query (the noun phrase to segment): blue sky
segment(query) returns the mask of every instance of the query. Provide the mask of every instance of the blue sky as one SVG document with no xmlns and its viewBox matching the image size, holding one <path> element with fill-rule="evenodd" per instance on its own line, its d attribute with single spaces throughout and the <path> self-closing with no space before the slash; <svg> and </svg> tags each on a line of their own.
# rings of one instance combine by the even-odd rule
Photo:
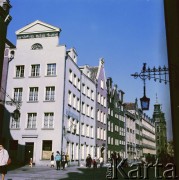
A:
<svg viewBox="0 0 179 180">
<path fill-rule="evenodd" d="M 13 18 L 8 29 L 8 36 L 9 40 L 16 44 L 16 40 L 15 31 L 38 19 L 42 21 L 58 27 L 62 29 L 60 36 L 59 44 L 65 44 L 68 48 L 75 47 L 78 54 L 78 64 L 81 65 L 88 64 L 94 66 L 98 65 L 99 58 L 102 57 L 105 59 L 105 65 L 106 77 L 113 77 L 113 82 L 117 84 L 119 88 L 125 92 L 124 100 L 127 102 L 134 102 L 135 98 L 141 98 L 143 95 L 143 85 L 142 80 L 133 78 L 130 74 L 137 72 L 140 72 L 144 62 L 146 62 L 151 68 L 165 65 L 168 66 L 165 29 L 164 16 L 163 0 L 79 0 L 11 0 L 12 8 L 10 13 Z M 150 110 L 144 112 L 152 118 L 153 106 L 156 101 L 156 92 L 158 96 L 158 102 L 162 104 L 162 109 L 166 117 L 168 128 L 168 139 L 172 139 L 170 104 L 169 85 L 165 85 L 164 83 L 157 83 L 152 80 L 146 82 L 146 95 L 151 99 Z"/>
</svg>

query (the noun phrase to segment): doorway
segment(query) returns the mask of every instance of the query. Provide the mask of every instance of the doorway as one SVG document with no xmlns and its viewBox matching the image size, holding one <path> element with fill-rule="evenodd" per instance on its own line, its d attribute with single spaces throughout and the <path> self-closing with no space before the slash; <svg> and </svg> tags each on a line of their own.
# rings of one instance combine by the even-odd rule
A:
<svg viewBox="0 0 179 180">
<path fill-rule="evenodd" d="M 34 146 L 34 142 L 26 142 L 25 145 L 25 154 L 24 161 L 25 159 L 25 164 L 29 164 L 30 160 L 31 157 L 33 159 Z"/>
</svg>

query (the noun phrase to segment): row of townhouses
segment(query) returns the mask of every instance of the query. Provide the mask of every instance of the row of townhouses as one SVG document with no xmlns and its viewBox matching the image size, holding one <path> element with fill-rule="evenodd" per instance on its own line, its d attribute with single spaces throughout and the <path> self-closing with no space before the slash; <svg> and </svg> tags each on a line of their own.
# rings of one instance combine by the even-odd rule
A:
<svg viewBox="0 0 179 180">
<path fill-rule="evenodd" d="M 96 67 L 87 65 L 81 66 L 77 65 L 78 56 L 75 48 L 67 49 L 65 45 L 59 45 L 59 38 L 61 29 L 37 20 L 17 31 L 16 30 L 17 40 L 16 47 L 11 44 L 6 48 L 6 56 L 11 57 L 12 54 L 14 58 L 9 58 L 7 76 L 7 84 L 3 89 L 6 93 L 5 106 L 3 124 L 3 135 L 5 144 L 12 158 L 19 162 L 24 162 L 28 163 L 31 157 L 36 164 L 48 164 L 52 152 L 60 151 L 69 155 L 71 164 L 85 164 L 85 160 L 88 154 L 98 158 L 102 156 L 105 162 L 115 152 L 122 157 L 126 157 L 132 160 L 139 159 L 148 154 L 156 155 L 156 138 L 155 117 L 160 123 L 160 118 L 158 114 L 161 114 L 160 104 L 156 104 L 153 119 L 149 118 L 138 106 L 137 100 L 133 103 L 124 103 L 124 92 L 118 88 L 117 84 L 113 84 L 112 78 L 106 78 L 103 58 L 99 59 L 99 63 Z M 13 115 L 14 110 L 14 106 L 10 106 L 12 100 L 15 101 L 20 109 L 20 117 L 16 120 Z M 162 126 L 166 127 L 164 113 L 162 116 Z M 163 134 L 166 135 L 166 128 Z"/>
</svg>

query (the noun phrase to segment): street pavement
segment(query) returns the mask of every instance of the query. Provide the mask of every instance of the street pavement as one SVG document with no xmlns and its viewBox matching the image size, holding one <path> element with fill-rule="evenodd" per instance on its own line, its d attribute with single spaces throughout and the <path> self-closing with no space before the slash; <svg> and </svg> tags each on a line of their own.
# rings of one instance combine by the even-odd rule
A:
<svg viewBox="0 0 179 180">
<path fill-rule="evenodd" d="M 96 168 L 98 169 L 82 167 L 74 166 L 68 167 L 64 170 L 56 170 L 56 168 L 52 168 L 48 166 L 35 166 L 31 167 L 27 166 L 23 166 L 23 167 L 12 169 L 14 170 L 9 170 L 5 177 L 5 180 L 85 180 L 105 180 L 106 178 L 106 176 L 107 168 Z"/>
</svg>

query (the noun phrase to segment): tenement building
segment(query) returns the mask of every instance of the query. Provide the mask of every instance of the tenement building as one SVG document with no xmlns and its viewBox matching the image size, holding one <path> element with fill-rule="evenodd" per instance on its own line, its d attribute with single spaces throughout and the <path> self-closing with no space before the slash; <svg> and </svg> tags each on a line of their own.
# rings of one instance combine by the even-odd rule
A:
<svg viewBox="0 0 179 180">
<path fill-rule="evenodd" d="M 125 120 L 124 116 L 123 99 L 124 93 L 121 89 L 120 91 L 115 83 L 113 86 L 112 78 L 108 78 L 107 81 L 107 88 L 108 96 L 107 100 L 108 106 L 108 115 L 107 122 L 108 126 L 107 133 L 108 153 L 108 158 L 110 158 L 112 153 L 114 153 L 115 152 L 117 156 L 124 157 L 122 158 L 126 157 L 125 146 L 126 146 L 125 139 L 126 132 L 125 131 Z"/>
<path fill-rule="evenodd" d="M 20 118 L 15 120 L 13 115 L 14 107 L 6 105 L 6 109 L 4 119 L 3 133 L 6 138 L 6 146 L 14 162 L 29 162 L 31 157 L 34 163 L 39 164 L 48 164 L 52 152 L 59 151 L 69 155 L 70 163 L 77 164 L 85 163 L 86 156 L 89 154 L 94 157 L 96 153 L 98 157 L 105 156 L 106 146 L 106 133 L 107 99 L 106 94 L 107 94 L 105 77 L 104 72 L 104 61 L 101 59 L 95 76 L 91 69 L 86 66 L 82 67 L 77 67 L 77 51 L 73 48 L 67 49 L 65 45 L 59 45 L 59 38 L 61 29 L 37 20 L 21 29 L 16 32 L 17 38 L 16 48 L 14 50 L 15 54 L 14 58 L 9 64 L 6 92 L 20 105 Z M 97 107 L 96 97 L 96 93 L 100 93 L 100 103 L 98 103 L 100 114 L 100 125 L 96 126 L 96 105 Z M 96 139 L 96 132 L 98 136 L 98 141 Z"/>
</svg>

